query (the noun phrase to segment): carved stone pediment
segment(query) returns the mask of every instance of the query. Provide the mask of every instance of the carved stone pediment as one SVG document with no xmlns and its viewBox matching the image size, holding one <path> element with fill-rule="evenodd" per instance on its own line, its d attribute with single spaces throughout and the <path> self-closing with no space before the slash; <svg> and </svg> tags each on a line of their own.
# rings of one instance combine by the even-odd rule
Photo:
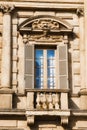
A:
<svg viewBox="0 0 87 130">
<path fill-rule="evenodd" d="M 22 23 L 19 25 L 19 30 L 22 32 L 26 32 L 24 31 L 29 32 L 38 32 L 36 31 L 40 32 L 43 31 L 58 32 L 63 31 L 61 32 L 66 31 L 72 31 L 72 26 L 70 24 L 63 20 L 59 18 L 57 18 L 53 16 L 46 16 L 42 15 L 44 16 L 38 16 L 32 17 L 26 20 Z"/>
<path fill-rule="evenodd" d="M 36 20 L 30 24 L 27 26 L 33 29 L 31 30 L 55 30 L 59 29 L 60 26 L 58 22 L 50 19 L 40 19 Z"/>
<path fill-rule="evenodd" d="M 23 42 L 26 43 L 26 41 L 32 40 L 39 41 L 61 41 L 63 40 L 63 36 L 68 33 L 73 31 L 71 30 L 73 29 L 71 25 L 65 21 L 62 20 L 62 19 L 54 17 L 55 16 L 34 16 L 36 17 L 32 17 L 26 20 L 22 23 L 19 26 L 19 30 L 20 32 L 23 36 Z"/>
</svg>

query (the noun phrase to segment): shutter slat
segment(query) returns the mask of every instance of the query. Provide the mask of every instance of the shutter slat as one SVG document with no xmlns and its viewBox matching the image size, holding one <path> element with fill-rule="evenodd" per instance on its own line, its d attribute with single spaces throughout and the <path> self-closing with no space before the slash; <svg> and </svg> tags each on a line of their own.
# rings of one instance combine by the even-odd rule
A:
<svg viewBox="0 0 87 130">
<path fill-rule="evenodd" d="M 25 88 L 30 88 L 28 89 L 34 88 L 34 45 L 27 45 L 26 43 L 25 48 Z"/>
<path fill-rule="evenodd" d="M 60 44 L 58 47 L 59 58 L 58 56 L 59 60 L 58 58 L 59 62 L 59 86 L 61 89 L 65 89 L 68 88 L 68 57 L 67 48 L 67 44 Z"/>
</svg>

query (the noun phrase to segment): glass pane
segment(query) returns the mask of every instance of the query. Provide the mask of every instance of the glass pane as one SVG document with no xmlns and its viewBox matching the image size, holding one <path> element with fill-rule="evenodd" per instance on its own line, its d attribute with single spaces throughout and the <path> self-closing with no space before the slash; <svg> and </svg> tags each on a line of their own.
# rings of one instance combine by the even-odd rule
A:
<svg viewBox="0 0 87 130">
<path fill-rule="evenodd" d="M 43 78 L 36 78 L 36 88 L 43 88 Z"/>
<path fill-rule="evenodd" d="M 50 76 L 54 77 L 55 75 L 55 68 L 48 68 L 48 77 L 52 77 Z"/>
<path fill-rule="evenodd" d="M 55 56 L 55 50 L 47 50 L 47 58 L 54 58 Z"/>
<path fill-rule="evenodd" d="M 39 49 L 36 49 L 35 52 L 35 58 L 43 58 L 43 50 Z"/>
<path fill-rule="evenodd" d="M 43 50 L 41 49 L 36 49 L 35 52 L 35 70 L 36 80 L 35 85 L 36 83 L 36 88 L 43 88 Z"/>
<path fill-rule="evenodd" d="M 55 78 L 48 78 L 48 88 L 52 88 L 51 89 L 55 87 Z"/>
<path fill-rule="evenodd" d="M 55 77 L 54 79 L 55 75 L 55 50 L 47 50 L 47 70 L 48 84 L 48 88 L 52 89 L 53 88 L 55 87 Z"/>
<path fill-rule="evenodd" d="M 53 59 L 48 59 L 47 62 L 48 66 L 55 66 L 55 60 Z"/>
<path fill-rule="evenodd" d="M 39 68 L 39 70 L 37 67 L 36 72 L 36 77 L 42 77 L 43 75 L 43 68 Z"/>
<path fill-rule="evenodd" d="M 43 67 L 43 59 L 36 59 L 35 63 L 35 67 L 40 68 L 42 65 Z"/>
</svg>

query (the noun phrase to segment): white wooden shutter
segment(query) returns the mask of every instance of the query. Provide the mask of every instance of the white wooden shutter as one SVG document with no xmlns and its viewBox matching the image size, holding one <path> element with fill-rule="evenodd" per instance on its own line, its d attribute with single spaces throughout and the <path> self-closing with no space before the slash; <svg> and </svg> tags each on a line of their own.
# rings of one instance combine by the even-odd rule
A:
<svg viewBox="0 0 87 130">
<path fill-rule="evenodd" d="M 26 44 L 25 47 L 25 88 L 30 88 L 28 89 L 34 88 L 34 45 L 30 45 Z"/>
<path fill-rule="evenodd" d="M 68 87 L 68 55 L 67 48 L 67 44 L 62 44 L 58 45 L 58 59 L 59 63 L 58 61 L 59 65 L 58 63 L 59 73 L 58 71 L 59 75 L 59 79 L 58 77 L 59 81 L 59 88 L 62 89 L 67 89 Z"/>
</svg>

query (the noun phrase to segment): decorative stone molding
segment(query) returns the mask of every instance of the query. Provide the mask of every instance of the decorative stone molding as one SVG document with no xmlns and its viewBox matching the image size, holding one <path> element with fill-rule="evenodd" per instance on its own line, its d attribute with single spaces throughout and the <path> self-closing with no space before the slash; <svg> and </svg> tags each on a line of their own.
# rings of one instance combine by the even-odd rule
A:
<svg viewBox="0 0 87 130">
<path fill-rule="evenodd" d="M 23 36 L 23 42 L 25 45 L 28 41 L 28 36 L 29 35 L 25 34 Z"/>
<path fill-rule="evenodd" d="M 34 116 L 27 116 L 27 124 L 29 125 L 33 125 L 34 123 Z"/>
<path fill-rule="evenodd" d="M 36 29 L 39 30 L 41 29 L 46 30 L 57 29 L 55 30 L 59 29 L 60 26 L 58 22 L 50 19 L 39 19 L 37 20 L 32 23 L 32 29 Z"/>
<path fill-rule="evenodd" d="M 47 40 L 52 41 L 62 41 L 63 40 L 63 36 L 62 35 L 58 36 L 60 35 L 51 35 L 47 34 L 47 31 L 46 33 L 44 32 L 43 34 L 37 35 L 29 35 L 29 40 L 43 41 L 49 41 Z"/>
<path fill-rule="evenodd" d="M 65 44 L 69 43 L 68 42 L 68 35 L 64 35 L 63 39 Z"/>
<path fill-rule="evenodd" d="M 1 6 L 0 4 L 0 9 L 1 9 L 3 13 L 7 13 L 7 14 L 12 12 L 14 9 L 14 5 L 12 5 L 2 4 Z"/>
<path fill-rule="evenodd" d="M 29 42 L 27 41 L 34 41 L 32 40 L 41 41 L 49 41 L 47 40 L 52 41 L 63 41 L 63 36 L 61 35 L 50 35 L 46 33 L 48 32 L 43 32 L 43 35 L 42 33 L 40 34 L 30 35 L 24 34 L 23 37 L 23 43 L 25 44 Z M 64 39 L 64 43 L 67 43 L 65 42 L 69 43 L 67 42 L 69 41 Z"/>
<path fill-rule="evenodd" d="M 31 17 L 31 18 L 26 20 L 22 23 L 20 24 L 18 28 L 20 32 L 20 33 L 23 37 L 23 41 L 24 43 L 28 43 L 28 41 L 51 41 L 56 42 L 56 41 L 60 42 L 64 40 L 64 43 L 68 43 L 68 41 L 67 36 L 62 37 L 64 36 L 60 34 L 62 33 L 66 33 L 66 36 L 68 32 L 72 32 L 73 27 L 70 24 L 63 20 L 59 18 L 54 17 L 54 16 L 45 15 L 41 16 L 43 15 L 39 16 Z"/>
<path fill-rule="evenodd" d="M 76 13 L 79 17 L 84 15 L 84 10 L 79 8 L 76 10 Z"/>
</svg>

